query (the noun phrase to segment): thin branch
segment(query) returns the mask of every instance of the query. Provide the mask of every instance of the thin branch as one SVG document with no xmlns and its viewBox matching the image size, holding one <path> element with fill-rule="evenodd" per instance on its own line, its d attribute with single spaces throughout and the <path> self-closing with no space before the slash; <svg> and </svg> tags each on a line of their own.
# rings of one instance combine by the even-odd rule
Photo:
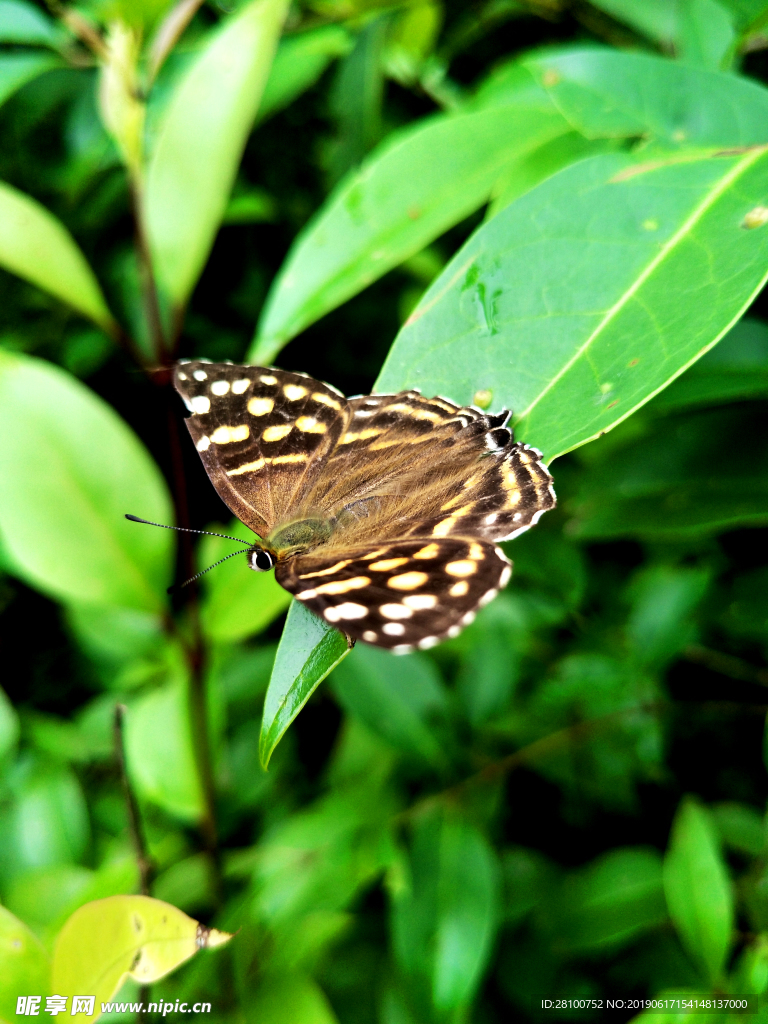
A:
<svg viewBox="0 0 768 1024">
<path fill-rule="evenodd" d="M 163 20 L 156 31 L 149 48 L 148 85 L 151 85 L 167 57 L 187 27 L 204 0 L 179 0 Z"/>
<path fill-rule="evenodd" d="M 768 686 L 768 670 L 758 668 L 737 657 L 717 651 L 698 645 L 690 645 L 682 652 L 685 659 L 708 668 L 718 673 L 734 679 L 755 683 L 762 686 Z"/>
<path fill-rule="evenodd" d="M 137 800 L 129 779 L 126 766 L 124 739 L 124 721 L 126 709 L 125 705 L 119 703 L 115 705 L 114 720 L 114 733 L 115 751 L 127 808 L 129 831 L 139 871 L 141 894 L 147 896 L 151 895 L 151 885 L 154 874 L 154 866 L 147 849 Z"/>
<path fill-rule="evenodd" d="M 143 207 L 140 191 L 140 183 L 133 181 L 131 187 L 131 191 L 136 235 L 135 240 L 140 272 L 145 314 L 152 341 L 153 353 L 158 363 L 169 365 L 170 356 L 167 348 L 163 326 L 161 309 L 154 271 L 151 251 L 144 224 Z"/>
<path fill-rule="evenodd" d="M 480 770 L 453 786 L 419 800 L 397 816 L 399 820 L 405 820 L 419 814 L 438 803 L 460 801 L 474 786 L 490 784 L 498 781 L 514 770 L 530 762 L 568 747 L 575 742 L 583 739 L 612 725 L 623 716 L 641 711 L 652 712 L 668 706 L 667 702 L 658 701 L 651 704 L 623 708 L 593 719 L 576 723 L 533 742 L 515 752 L 485 766 Z"/>
</svg>

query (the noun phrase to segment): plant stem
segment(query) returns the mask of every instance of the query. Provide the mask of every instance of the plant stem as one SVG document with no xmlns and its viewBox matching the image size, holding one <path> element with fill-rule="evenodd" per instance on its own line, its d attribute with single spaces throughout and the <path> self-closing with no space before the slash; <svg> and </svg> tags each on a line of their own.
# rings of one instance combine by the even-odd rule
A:
<svg viewBox="0 0 768 1024">
<path fill-rule="evenodd" d="M 127 808 L 129 831 L 139 871 L 141 895 L 149 896 L 154 873 L 154 866 L 147 849 L 137 800 L 127 772 L 124 739 L 124 721 L 126 709 L 125 705 L 119 703 L 115 705 L 114 720 L 114 733 L 115 751 Z"/>
<path fill-rule="evenodd" d="M 152 342 L 153 352 L 158 363 L 162 365 L 170 365 L 171 357 L 166 342 L 157 286 L 153 268 L 151 252 L 145 229 L 142 209 L 141 186 L 137 181 L 131 181 L 131 191 L 135 228 L 135 241 L 140 273 L 145 315 Z"/>
</svg>

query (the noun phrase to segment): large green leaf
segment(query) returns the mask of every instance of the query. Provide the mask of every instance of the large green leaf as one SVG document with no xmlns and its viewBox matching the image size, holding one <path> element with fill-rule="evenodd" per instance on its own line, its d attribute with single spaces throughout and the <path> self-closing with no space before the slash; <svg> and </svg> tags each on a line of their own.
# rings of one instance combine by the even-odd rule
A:
<svg viewBox="0 0 768 1024">
<path fill-rule="evenodd" d="M 756 526 L 768 524 L 768 432 L 764 407 L 754 402 L 739 408 L 709 409 L 663 418 L 644 424 L 628 424 L 602 459 L 597 449 L 568 508 L 573 516 L 569 529 L 583 539 L 604 539 L 626 537 L 670 539 L 708 535 L 743 526 Z"/>
<path fill-rule="evenodd" d="M 671 842 L 664 861 L 663 876 L 664 888 L 669 911 L 681 941 L 712 983 L 718 984 L 731 941 L 734 910 L 730 881 L 718 845 L 715 831 L 706 809 L 693 798 L 685 798 L 681 804 L 673 824 Z"/>
<path fill-rule="evenodd" d="M 543 449 L 551 459 L 608 431 L 660 390 L 715 343 L 741 314 L 768 276 L 768 259 L 761 229 L 746 230 L 745 217 L 762 203 L 768 186 L 768 153 L 758 149 L 730 156 L 701 156 L 637 166 L 628 155 L 599 155 L 565 169 L 514 202 L 476 232 L 433 283 L 397 337 L 376 385 L 382 392 L 414 386 L 467 404 L 478 390 L 491 390 L 494 407 L 513 408 L 519 436 Z"/>
<path fill-rule="evenodd" d="M 501 106 L 450 116 L 440 115 L 397 134 L 372 154 L 362 167 L 345 180 L 296 241 L 269 295 L 249 360 L 267 364 L 290 338 L 419 250 L 486 201 L 507 164 L 569 128 L 559 114 L 525 106 Z"/>
<path fill-rule="evenodd" d="M 64 226 L 41 205 L 30 197 L 0 181 L 0 266 L 28 280 L 62 300 L 110 332 L 114 327 L 114 321 L 106 305 L 95 276 L 74 240 Z"/>
<path fill-rule="evenodd" d="M 525 64 L 538 78 L 568 121 L 587 137 L 624 136 L 633 135 L 660 140 L 668 145 L 737 146 L 768 142 L 768 89 L 738 76 L 698 68 L 646 54 L 594 47 L 586 47 L 545 53 L 525 60 Z"/>
<path fill-rule="evenodd" d="M 349 652 L 346 637 L 315 616 L 295 600 L 291 605 L 277 654 L 265 700 L 259 747 L 260 762 L 266 768 L 273 752 L 284 733 L 316 688 Z"/>
<path fill-rule="evenodd" d="M 122 518 L 126 511 L 136 511 L 163 523 L 172 519 L 170 498 L 158 469 L 136 436 L 112 408 L 64 371 L 37 359 L 0 352 L 0 529 L 16 570 L 27 582 L 62 600 L 111 604 L 154 611 L 163 607 L 165 587 L 170 576 L 173 545 L 170 532 L 137 525 Z"/>
<path fill-rule="evenodd" d="M 145 195 L 145 217 L 157 275 L 163 289 L 177 306 L 184 306 L 205 263 L 226 206 L 248 134 L 251 129 L 266 82 L 287 5 L 287 0 L 252 0 L 222 24 L 182 78 L 166 110 L 148 168 Z"/>
</svg>

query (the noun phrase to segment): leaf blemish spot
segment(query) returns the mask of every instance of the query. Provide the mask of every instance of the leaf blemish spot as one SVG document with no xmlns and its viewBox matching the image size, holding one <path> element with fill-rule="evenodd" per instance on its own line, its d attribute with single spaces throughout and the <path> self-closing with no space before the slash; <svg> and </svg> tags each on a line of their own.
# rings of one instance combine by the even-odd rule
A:
<svg viewBox="0 0 768 1024">
<path fill-rule="evenodd" d="M 657 230 L 659 225 L 657 220 L 652 218 L 648 218 L 642 222 L 642 226 L 645 230 L 652 231 Z"/>
<path fill-rule="evenodd" d="M 133 926 L 135 931 L 138 932 L 142 931 L 143 923 L 141 919 L 138 915 L 133 915 Z"/>
<path fill-rule="evenodd" d="M 549 88 L 558 85 L 560 81 L 560 75 L 558 71 L 554 69 L 548 69 L 544 74 L 542 80 L 544 86 Z"/>
<path fill-rule="evenodd" d="M 598 386 L 602 394 L 606 394 L 610 392 L 613 388 L 613 383 L 604 383 Z"/>
<path fill-rule="evenodd" d="M 619 399 L 617 399 L 612 402 L 605 408 L 610 409 L 613 407 L 618 404 Z"/>
<path fill-rule="evenodd" d="M 741 227 L 748 230 L 754 229 L 762 226 L 768 222 L 768 207 L 760 205 L 758 205 L 747 213 L 741 223 Z"/>
<path fill-rule="evenodd" d="M 628 363 L 628 367 L 633 367 L 639 364 L 639 360 L 640 359 L 636 358 L 634 359 L 633 359 Z"/>
</svg>

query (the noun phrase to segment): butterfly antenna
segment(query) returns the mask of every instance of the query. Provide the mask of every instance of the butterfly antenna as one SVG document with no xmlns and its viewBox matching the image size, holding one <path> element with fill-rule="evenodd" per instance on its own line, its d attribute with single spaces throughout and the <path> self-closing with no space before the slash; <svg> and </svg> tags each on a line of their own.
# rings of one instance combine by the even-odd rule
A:
<svg viewBox="0 0 768 1024">
<path fill-rule="evenodd" d="M 174 526 L 170 526 L 166 524 L 161 524 L 146 520 L 130 514 L 125 514 L 125 518 L 131 521 L 173 530 L 223 538 L 237 542 L 251 548 L 252 544 L 239 538 L 212 532 Z"/>
<path fill-rule="evenodd" d="M 168 595 L 179 591 L 209 571 L 223 562 L 233 557 L 244 554 L 240 551 L 233 552 L 204 569 L 182 583 L 173 585 L 167 588 Z"/>
</svg>

